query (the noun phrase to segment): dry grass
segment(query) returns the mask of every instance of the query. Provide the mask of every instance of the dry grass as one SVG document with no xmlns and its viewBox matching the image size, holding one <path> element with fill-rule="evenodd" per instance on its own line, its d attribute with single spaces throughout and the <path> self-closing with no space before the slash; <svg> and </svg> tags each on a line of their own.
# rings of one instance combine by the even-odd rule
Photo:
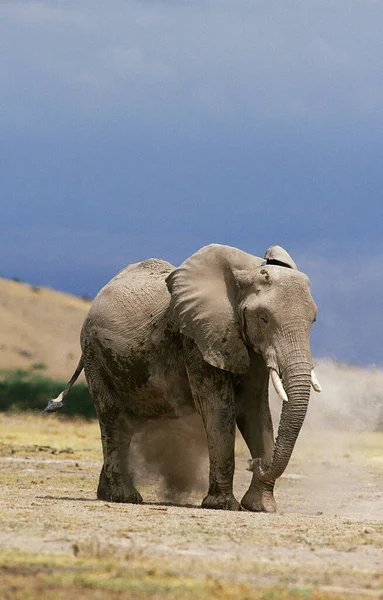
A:
<svg viewBox="0 0 383 600">
<path fill-rule="evenodd" d="M 87 421 L 83 419 L 70 419 L 58 415 L 53 418 L 47 415 L 23 414 L 10 414 L 0 413 L 0 455 L 15 455 L 30 456 L 37 453 L 43 455 L 56 454 L 70 456 L 74 459 L 84 457 L 101 460 L 101 451 L 99 425 L 97 421 Z"/>
<path fill-rule="evenodd" d="M 225 600 L 325 600 L 330 598 L 340 600 L 350 598 L 349 591 L 331 588 L 316 590 L 291 586 L 281 586 L 265 587 L 261 590 L 256 585 L 247 583 L 238 584 L 214 576 L 203 578 L 181 575 L 171 568 L 159 568 L 157 561 L 145 559 L 145 564 L 140 556 L 116 560 L 100 559 L 84 559 L 61 556 L 57 557 L 37 556 L 13 552 L 0 554 L 3 590 L 0 594 L 0 598 L 7 600 L 47 600 L 81 598 L 102 598 L 117 599 L 126 598 L 139 600 L 168 598 L 169 600 L 199 598 L 203 600 L 211 598 L 221 598 Z M 357 598 L 360 590 L 354 590 L 353 596 Z"/>
<path fill-rule="evenodd" d="M 279 480 L 277 490 L 280 512 L 273 515 L 200 510 L 201 491 L 196 490 L 184 497 L 179 507 L 164 501 L 158 476 L 140 463 L 139 486 L 147 504 L 137 506 L 98 502 L 94 497 L 101 460 L 98 425 L 94 422 L 28 415 L 0 415 L 1 480 L 0 493 L 0 599 L 31 600 L 57 598 L 113 598 L 153 599 L 200 598 L 310 600 L 381 597 L 382 583 L 381 567 L 382 547 L 381 492 L 382 466 L 379 460 L 382 438 L 380 433 L 340 434 L 304 431 L 285 477 Z M 249 473 L 244 470 L 247 452 L 239 440 L 237 451 L 236 493 L 239 497 L 249 484 Z"/>
</svg>

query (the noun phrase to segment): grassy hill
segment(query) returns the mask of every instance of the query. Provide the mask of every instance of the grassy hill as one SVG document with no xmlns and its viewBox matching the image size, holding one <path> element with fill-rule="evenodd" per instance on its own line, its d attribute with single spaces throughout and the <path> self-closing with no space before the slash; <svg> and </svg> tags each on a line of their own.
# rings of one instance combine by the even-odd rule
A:
<svg viewBox="0 0 383 600">
<path fill-rule="evenodd" d="M 79 340 L 82 323 L 90 307 L 90 302 L 75 296 L 63 293 L 44 287 L 37 287 L 24 283 L 0 278 L 0 370 L 9 369 L 22 369 L 29 370 L 35 365 L 46 365 L 45 373 L 53 378 L 65 380 L 69 379 L 76 366 L 80 356 L 80 344 Z"/>
</svg>

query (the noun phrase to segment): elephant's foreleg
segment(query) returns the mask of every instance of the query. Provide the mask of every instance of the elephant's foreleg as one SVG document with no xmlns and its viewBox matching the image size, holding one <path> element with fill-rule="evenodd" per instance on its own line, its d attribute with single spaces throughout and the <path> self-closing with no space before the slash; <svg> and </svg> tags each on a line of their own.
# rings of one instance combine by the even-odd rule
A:
<svg viewBox="0 0 383 600">
<path fill-rule="evenodd" d="M 262 458 L 262 464 L 271 464 L 273 455 L 274 443 L 273 426 L 269 407 L 268 392 L 268 371 L 261 356 L 253 355 L 251 359 L 251 366 L 249 375 L 237 391 L 236 398 L 237 425 L 250 451 L 252 458 Z M 253 476 L 249 489 L 241 500 L 241 504 L 246 510 L 273 512 L 277 509 L 273 494 L 274 484 L 268 484 L 262 483 Z"/>
<path fill-rule="evenodd" d="M 239 510 L 240 506 L 233 494 L 235 423 L 235 411 L 234 394 L 230 377 L 226 372 L 212 367 L 203 361 L 201 354 L 196 346 L 191 347 L 191 342 L 186 342 L 188 348 L 185 361 L 191 390 L 197 411 L 202 417 L 207 437 L 210 464 L 209 481 L 209 490 L 202 503 L 202 507 L 216 509 Z"/>
<path fill-rule="evenodd" d="M 142 497 L 134 486 L 131 473 L 129 466 L 129 452 L 130 444 L 134 430 L 132 422 L 121 414 L 116 417 L 107 419 L 105 416 L 100 418 L 100 424 L 104 461 L 100 476 L 97 492 L 97 498 L 104 500 L 114 502 L 139 503 L 142 502 Z"/>
</svg>

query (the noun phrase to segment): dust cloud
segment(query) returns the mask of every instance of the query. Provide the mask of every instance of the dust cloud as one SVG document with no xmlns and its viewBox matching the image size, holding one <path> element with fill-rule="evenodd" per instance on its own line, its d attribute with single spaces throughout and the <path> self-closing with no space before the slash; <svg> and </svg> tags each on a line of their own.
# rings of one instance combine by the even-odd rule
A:
<svg viewBox="0 0 383 600">
<path fill-rule="evenodd" d="M 315 370 L 323 391 L 319 394 L 312 390 L 306 418 L 302 430 L 312 430 L 347 431 L 362 432 L 383 431 L 383 371 L 375 368 L 364 368 L 343 364 L 331 360 L 323 359 L 316 362 Z M 281 409 L 281 402 L 275 393 L 272 385 L 270 385 L 270 403 L 274 426 L 278 426 Z"/>
<path fill-rule="evenodd" d="M 329 360 L 321 360 L 316 362 L 315 370 L 322 387 L 322 392 L 318 394 L 312 391 L 307 415 L 290 462 L 284 477 L 294 479 L 289 483 L 299 486 L 302 496 L 301 510 L 306 513 L 330 515 L 341 515 L 348 518 L 382 518 L 382 502 L 373 493 L 377 472 L 378 463 L 381 459 L 378 448 L 383 430 L 383 371 L 373 368 L 363 368 L 342 364 Z M 298 458 L 304 458 L 303 467 L 297 470 Z M 274 412 L 276 427 L 279 418 L 273 401 Z M 287 500 L 286 509 L 290 511 L 296 510 L 298 506 L 289 506 Z"/>
<path fill-rule="evenodd" d="M 158 489 L 158 498 L 173 503 L 184 502 L 193 498 L 193 493 L 198 494 L 197 498 L 200 503 L 200 495 L 206 493 L 208 485 L 208 460 L 206 436 L 200 416 L 196 413 L 190 416 L 177 419 L 162 419 L 147 423 L 136 437 L 133 449 L 134 470 L 137 474 L 137 481 L 143 478 Z"/>
<path fill-rule="evenodd" d="M 307 416 L 307 426 L 311 428 L 361 432 L 383 431 L 383 371 L 375 368 L 364 368 L 343 364 L 328 360 L 322 360 L 317 362 L 315 370 L 321 383 L 323 390 L 319 395 L 312 391 L 309 409 Z"/>
</svg>

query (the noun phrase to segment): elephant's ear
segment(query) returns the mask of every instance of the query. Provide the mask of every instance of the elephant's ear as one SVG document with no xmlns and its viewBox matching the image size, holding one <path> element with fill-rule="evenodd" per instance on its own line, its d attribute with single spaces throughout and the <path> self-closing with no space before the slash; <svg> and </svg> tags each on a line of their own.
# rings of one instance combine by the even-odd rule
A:
<svg viewBox="0 0 383 600">
<path fill-rule="evenodd" d="M 171 304 L 174 316 L 181 332 L 195 341 L 205 360 L 212 366 L 238 374 L 245 373 L 249 366 L 249 355 L 240 331 L 238 307 L 238 285 L 234 274 L 243 271 L 255 270 L 263 260 L 232 247 L 213 244 L 203 248 L 190 257 L 177 269 L 170 274 L 166 281 L 172 297 Z"/>
<path fill-rule="evenodd" d="M 296 264 L 288 253 L 281 247 L 277 245 L 269 247 L 264 256 L 266 260 L 267 264 L 271 264 L 283 266 L 297 270 L 298 268 Z"/>
</svg>

